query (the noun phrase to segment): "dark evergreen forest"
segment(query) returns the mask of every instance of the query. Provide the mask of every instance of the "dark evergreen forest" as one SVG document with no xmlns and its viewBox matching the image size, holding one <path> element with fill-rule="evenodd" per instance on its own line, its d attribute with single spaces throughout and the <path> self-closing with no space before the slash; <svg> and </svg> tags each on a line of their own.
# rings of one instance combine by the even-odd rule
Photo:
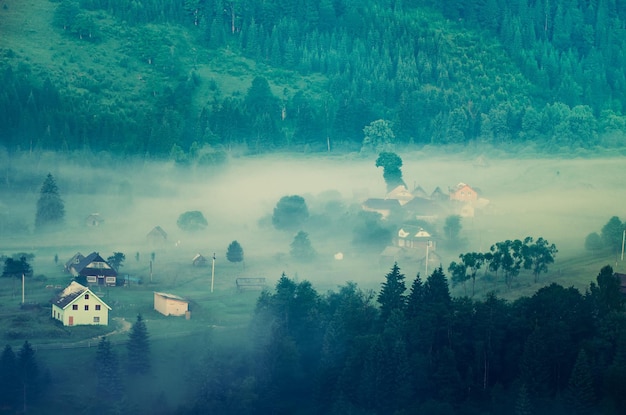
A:
<svg viewBox="0 0 626 415">
<path fill-rule="evenodd" d="M 485 0 L 477 1 L 387 0 L 272 0 L 61 0 L 49 22 L 75 46 L 103 45 L 115 38 L 124 57 L 114 64 L 131 77 L 147 68 L 155 75 L 138 99 L 130 99 L 114 79 L 85 68 L 85 77 L 71 81 L 29 63 L 19 51 L 0 48 L 0 118 L 1 144 L 10 151 L 25 149 L 110 151 L 121 155 L 146 154 L 183 161 L 193 157 L 209 163 L 221 160 L 226 152 L 236 147 L 247 152 L 296 151 L 352 151 L 361 149 L 364 127 L 381 118 L 391 123 L 394 145 L 476 143 L 538 147 L 545 151 L 621 147 L 626 129 L 626 52 L 626 4 L 619 0 Z M 242 93 L 222 93 L 219 82 L 202 75 L 203 56 L 220 51 L 265 68 Z M 286 75 L 316 80 L 309 88 L 284 88 Z M 173 33 L 183 33 L 187 43 L 179 43 Z"/>
<path fill-rule="evenodd" d="M 190 378 L 194 395 L 179 413 L 364 414 L 623 414 L 626 410 L 625 375 L 626 327 L 623 296 L 619 292 L 619 280 L 610 266 L 605 266 L 584 293 L 553 283 L 538 290 L 534 295 L 509 302 L 492 293 L 481 299 L 451 296 L 446 277 L 441 267 L 424 279 L 418 275 L 408 279 L 395 264 L 386 276 L 379 293 L 363 291 L 354 283 L 348 283 L 335 292 L 319 294 L 308 281 L 298 282 L 283 276 L 272 291 L 260 295 L 250 329 L 250 348 L 244 344 L 210 349 L 204 362 Z"/>
</svg>

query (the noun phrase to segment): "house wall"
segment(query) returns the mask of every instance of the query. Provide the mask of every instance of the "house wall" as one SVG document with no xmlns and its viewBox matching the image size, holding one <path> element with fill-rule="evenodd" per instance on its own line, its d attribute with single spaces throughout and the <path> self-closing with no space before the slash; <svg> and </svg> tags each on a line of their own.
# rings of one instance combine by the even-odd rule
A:
<svg viewBox="0 0 626 415">
<path fill-rule="evenodd" d="M 55 305 L 52 306 L 52 318 L 53 318 L 62 322 L 64 326 L 70 326 L 70 317 L 73 317 L 73 325 L 108 325 L 108 308 L 101 300 L 91 293 L 84 293 L 73 302 L 69 304 L 63 309 Z M 89 294 L 89 299 L 85 299 L 85 294 Z M 96 310 L 96 305 L 100 305 L 100 310 Z M 100 321 L 94 321 L 94 317 L 98 317 Z M 73 305 L 77 305 L 76 310 L 73 309 Z M 85 306 L 88 306 L 88 310 L 85 310 Z"/>
<path fill-rule="evenodd" d="M 477 194 L 474 190 L 467 186 L 465 186 L 455 192 L 451 194 L 451 200 L 468 201 L 476 201 L 477 199 Z"/>
<path fill-rule="evenodd" d="M 188 310 L 188 303 L 185 301 L 178 300 L 162 296 L 155 293 L 154 298 L 154 306 L 155 310 L 166 316 L 172 315 L 173 316 L 183 316 Z"/>
</svg>

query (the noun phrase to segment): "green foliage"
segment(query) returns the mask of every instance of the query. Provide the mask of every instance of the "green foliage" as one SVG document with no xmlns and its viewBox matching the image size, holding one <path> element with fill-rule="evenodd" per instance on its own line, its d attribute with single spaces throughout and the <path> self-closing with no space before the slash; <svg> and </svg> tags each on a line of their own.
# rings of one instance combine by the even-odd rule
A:
<svg viewBox="0 0 626 415">
<path fill-rule="evenodd" d="M 8 410 L 15 410 L 17 407 L 20 389 L 21 389 L 20 385 L 17 381 L 19 377 L 17 358 L 10 345 L 6 345 L 3 350 L 2 355 L 0 355 L 0 405 Z"/>
<path fill-rule="evenodd" d="M 394 263 L 393 267 L 385 277 L 385 282 L 382 283 L 382 287 L 376 300 L 381 304 L 381 317 L 384 321 L 388 319 L 393 311 L 403 312 L 406 300 L 405 295 L 406 288 L 404 280 L 405 276 L 401 273 L 397 263 Z"/>
<path fill-rule="evenodd" d="M 391 151 L 395 140 L 395 136 L 391 127 L 389 121 L 380 119 L 372 122 L 363 129 L 364 136 L 361 151 L 366 152 L 373 152 L 378 153 Z"/>
<path fill-rule="evenodd" d="M 356 215 L 353 233 L 352 244 L 361 249 L 372 251 L 379 251 L 389 244 L 392 238 L 392 232 L 388 224 L 383 221 L 381 215 L 376 212 L 371 212 L 361 211 Z"/>
<path fill-rule="evenodd" d="M 182 230 L 189 232 L 194 232 L 204 230 L 208 225 L 208 223 L 202 212 L 198 211 L 187 211 L 180 215 L 177 221 L 177 226 Z"/>
<path fill-rule="evenodd" d="M 4 262 L 4 266 L 2 274 L 2 277 L 6 277 L 21 278 L 22 275 L 30 277 L 32 276 L 33 272 L 30 262 L 34 259 L 34 254 L 19 253 L 14 255 L 10 257 L 5 258 Z"/>
<path fill-rule="evenodd" d="M 624 231 L 625 231 L 626 227 L 621 221 L 619 217 L 613 215 L 609 220 L 602 228 L 601 233 L 602 239 L 607 246 L 614 250 L 621 249 Z"/>
<path fill-rule="evenodd" d="M 406 187 L 406 185 L 402 178 L 402 173 L 401 169 L 402 165 L 402 160 L 396 153 L 388 152 L 381 152 L 376 161 L 376 167 L 383 167 L 383 177 L 387 186 L 387 191 L 392 190 L 398 186 L 402 185 Z"/>
<path fill-rule="evenodd" d="M 117 271 L 119 272 L 120 268 L 123 266 L 123 262 L 124 262 L 126 258 L 124 253 L 118 252 L 114 252 L 113 255 L 108 257 L 107 259 L 107 263 Z"/>
<path fill-rule="evenodd" d="M 272 219 L 272 223 L 275 228 L 279 230 L 287 230 L 292 231 L 302 226 L 309 216 L 308 208 L 305 199 L 298 195 L 293 195 L 289 196 L 284 196 L 278 201 L 276 206 L 273 211 Z"/>
<path fill-rule="evenodd" d="M 596 232 L 591 232 L 593 233 L 588 234 L 585 240 L 584 246 L 586 250 L 593 251 L 597 251 L 601 250 L 604 246 L 604 243 L 600 235 Z"/>
<path fill-rule="evenodd" d="M 290 245 L 290 253 L 291 257 L 299 261 L 305 262 L 309 262 L 315 259 L 317 254 L 311 243 L 309 239 L 308 233 L 303 231 L 299 231 L 295 236 L 293 240 Z"/>
<path fill-rule="evenodd" d="M 128 342 L 126 343 L 127 351 L 127 361 L 126 368 L 129 373 L 134 374 L 147 374 L 151 372 L 151 357 L 149 337 L 147 328 L 141 314 L 137 314 L 137 318 L 130 331 Z"/>
<path fill-rule="evenodd" d="M 242 262 L 244 259 L 244 252 L 242 247 L 237 240 L 233 240 L 229 245 L 227 249 L 226 255 L 228 262 Z"/>
<path fill-rule="evenodd" d="M 106 337 L 102 336 L 97 347 L 94 365 L 95 371 L 97 378 L 97 391 L 106 390 L 109 397 L 119 398 L 122 394 L 121 381 L 119 370 L 119 362 L 116 354 L 112 348 L 110 341 Z M 110 398 L 102 401 L 110 406 Z"/>
<path fill-rule="evenodd" d="M 35 226 L 36 230 L 42 230 L 53 225 L 58 225 L 63 223 L 65 215 L 65 210 L 64 203 L 60 196 L 58 187 L 52 174 L 48 173 L 44 181 L 40 190 L 40 196 L 37 202 L 37 206 L 35 222 Z"/>
<path fill-rule="evenodd" d="M 459 235 L 462 228 L 461 219 L 462 221 L 461 215 L 450 215 L 446 217 L 443 229 L 444 233 L 446 237 L 449 242 L 454 243 L 458 242 Z"/>
</svg>

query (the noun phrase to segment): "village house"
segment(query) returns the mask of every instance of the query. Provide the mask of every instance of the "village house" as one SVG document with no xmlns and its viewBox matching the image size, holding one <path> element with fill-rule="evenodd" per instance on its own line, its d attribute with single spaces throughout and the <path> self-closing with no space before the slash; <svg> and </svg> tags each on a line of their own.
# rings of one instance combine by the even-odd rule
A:
<svg viewBox="0 0 626 415">
<path fill-rule="evenodd" d="M 74 281 L 72 281 L 61 293 L 52 300 L 52 318 L 61 322 L 64 326 L 87 325 L 108 325 L 108 314 L 111 308 L 102 300 L 88 288 Z"/>
<path fill-rule="evenodd" d="M 412 225 L 404 225 L 397 232 L 393 239 L 394 245 L 401 248 L 420 249 L 425 249 L 428 248 L 434 251 L 436 244 L 432 235 L 421 227 Z"/>
<path fill-rule="evenodd" d="M 93 252 L 84 258 L 79 252 L 66 264 L 66 270 L 75 277 L 84 277 L 86 282 L 89 284 L 103 285 L 110 286 L 115 286 L 117 281 L 117 273 L 115 269 L 96 252 Z"/>
<path fill-rule="evenodd" d="M 196 254 L 192 260 L 192 265 L 198 267 L 203 267 L 208 265 L 208 260 L 202 255 L 198 253 L 199 254 Z"/>
<path fill-rule="evenodd" d="M 414 197 L 412 193 L 408 191 L 408 189 L 403 185 L 399 185 L 386 194 L 385 199 L 393 199 L 398 200 L 398 203 L 402 206 L 411 201 Z"/>
<path fill-rule="evenodd" d="M 96 227 L 101 225 L 104 221 L 103 217 L 98 213 L 91 213 L 85 220 L 85 225 L 89 227 Z"/>
<path fill-rule="evenodd" d="M 157 245 L 162 244 L 166 242 L 168 237 L 166 232 L 161 227 L 157 225 L 146 235 L 146 237 L 149 243 L 153 245 Z"/>
<path fill-rule="evenodd" d="M 449 189 L 449 196 L 450 200 L 454 201 L 469 202 L 476 202 L 478 199 L 478 193 L 472 188 L 468 185 L 462 182 L 461 182 L 453 188 Z"/>
<path fill-rule="evenodd" d="M 154 309 L 165 316 L 188 316 L 188 301 L 181 297 L 170 293 L 154 292 Z"/>
</svg>

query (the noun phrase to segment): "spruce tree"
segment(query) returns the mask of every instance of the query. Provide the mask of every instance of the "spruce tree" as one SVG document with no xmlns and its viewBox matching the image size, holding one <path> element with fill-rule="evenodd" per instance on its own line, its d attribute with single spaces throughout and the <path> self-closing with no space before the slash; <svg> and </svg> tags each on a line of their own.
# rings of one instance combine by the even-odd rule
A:
<svg viewBox="0 0 626 415">
<path fill-rule="evenodd" d="M 404 280 L 405 279 L 405 275 L 401 273 L 397 263 L 394 264 L 390 272 L 386 275 L 385 280 L 382 284 L 382 288 L 377 298 L 378 301 L 381 305 L 381 317 L 383 321 L 387 320 L 393 310 L 403 311 L 405 305 L 406 299 L 404 295 L 406 288 Z"/>
<path fill-rule="evenodd" d="M 28 341 L 25 341 L 18 353 L 17 358 L 17 365 L 18 375 L 21 382 L 23 402 L 24 409 L 26 408 L 27 404 L 36 400 L 41 391 L 39 367 L 35 358 L 35 352 Z"/>
<path fill-rule="evenodd" d="M 132 326 L 127 344 L 128 361 L 127 368 L 129 373 L 136 374 L 148 374 L 151 370 L 149 337 L 145 323 L 141 315 L 139 314 L 136 321 Z"/>
<path fill-rule="evenodd" d="M 0 407 L 5 408 L 9 412 L 17 406 L 17 399 L 20 395 L 20 386 L 16 379 L 18 378 L 17 363 L 17 359 L 11 345 L 6 345 L 0 357 Z"/>
<path fill-rule="evenodd" d="M 97 390 L 100 391 L 105 392 L 108 398 L 102 399 L 109 402 L 109 398 L 116 399 L 120 397 L 122 390 L 120 384 L 119 364 L 118 363 L 117 356 L 113 350 L 110 343 L 107 338 L 103 336 L 98 345 L 96 353 L 95 366 L 97 378 Z"/>
<path fill-rule="evenodd" d="M 65 212 L 64 203 L 59 194 L 59 191 L 54 177 L 49 173 L 42 185 L 40 192 L 40 196 L 37 202 L 37 207 L 35 223 L 35 229 L 40 230 L 51 225 L 62 224 L 65 216 Z"/>
</svg>

